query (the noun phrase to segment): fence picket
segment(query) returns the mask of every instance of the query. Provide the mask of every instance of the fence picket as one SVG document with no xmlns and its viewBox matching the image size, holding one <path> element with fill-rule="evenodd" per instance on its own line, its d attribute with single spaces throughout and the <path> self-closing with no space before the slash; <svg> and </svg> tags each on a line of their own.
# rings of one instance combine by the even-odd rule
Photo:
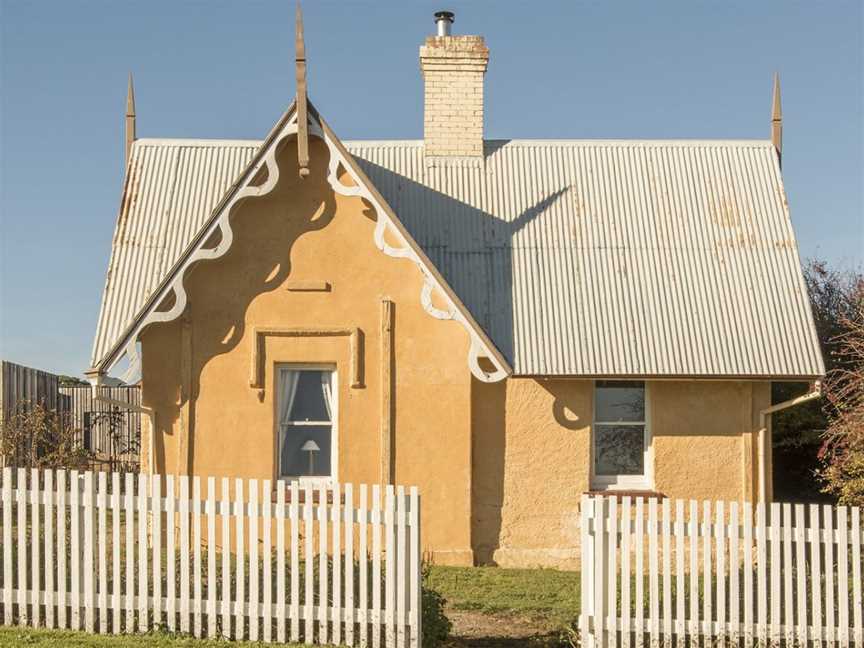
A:
<svg viewBox="0 0 864 648">
<path fill-rule="evenodd" d="M 341 546 L 340 537 L 342 512 L 341 491 L 339 484 L 335 482 L 332 487 L 332 506 L 331 510 L 332 540 L 332 553 L 333 557 L 332 564 L 333 576 L 332 603 L 332 610 L 333 644 L 342 644 L 342 638 L 341 573 Z"/>
<path fill-rule="evenodd" d="M 792 562 L 792 512 L 790 503 L 784 503 L 782 507 L 783 526 L 782 531 L 783 537 L 782 541 L 783 557 L 783 587 L 784 599 L 783 622 L 785 629 L 785 640 L 790 646 L 794 639 L 794 607 L 793 574 L 794 568 Z"/>
<path fill-rule="evenodd" d="M 661 506 L 662 530 L 662 568 L 663 572 L 662 585 L 663 644 L 668 648 L 671 646 L 672 632 L 672 590 L 671 545 L 671 501 L 667 498 L 663 498 Z"/>
<path fill-rule="evenodd" d="M 820 548 L 821 540 L 819 521 L 819 505 L 813 504 L 810 509 L 811 583 L 812 604 L 811 613 L 812 639 L 816 647 L 820 646 L 824 637 L 821 606 L 822 599 L 821 592 L 821 579 L 822 575 L 821 564 L 821 552 Z"/>
<path fill-rule="evenodd" d="M 58 585 L 57 608 L 57 615 L 58 627 L 67 628 L 67 570 L 66 549 L 67 545 L 66 518 L 66 471 L 61 469 L 56 472 L 57 506 L 56 516 L 57 520 L 57 581 Z"/>
<path fill-rule="evenodd" d="M 319 503 L 318 510 L 319 530 L 318 534 L 319 538 L 319 603 L 317 615 L 319 621 L 318 632 L 318 643 L 329 644 L 327 607 L 328 595 L 328 526 L 327 522 L 328 518 L 328 490 L 326 485 L 321 485 L 319 489 Z"/>
<path fill-rule="evenodd" d="M 13 578 L 12 531 L 13 526 L 12 519 L 13 506 L 12 485 L 12 469 L 5 466 L 2 470 L 3 540 L 3 589 L 4 625 L 11 625 L 13 620 L 12 609 L 13 603 L 12 594 L 14 586 Z M 60 590 L 66 590 L 63 586 Z"/>
<path fill-rule="evenodd" d="M 166 475 L 165 482 L 165 526 L 166 548 L 166 609 L 167 621 L 166 625 L 169 631 L 173 632 L 177 630 L 176 617 L 176 597 L 177 589 L 176 566 L 176 505 L 175 480 L 173 475 Z"/>
<path fill-rule="evenodd" d="M 151 495 L 152 501 L 150 521 L 154 538 L 160 538 L 159 542 L 152 542 L 152 577 L 153 597 L 152 616 L 154 625 L 162 626 L 162 562 L 161 553 L 162 541 L 162 502 L 161 479 L 160 474 L 152 474 L 151 479 Z M 169 517 L 166 531 L 170 532 L 173 528 Z M 173 580 L 166 583 L 169 590 L 173 589 Z M 170 561 L 171 555 L 167 554 L 165 559 Z M 168 497 L 173 498 L 169 493 Z"/>
<path fill-rule="evenodd" d="M 258 483 L 257 479 L 249 479 L 248 484 L 249 492 L 248 496 L 249 500 L 249 612 L 248 617 L 250 641 L 257 642 L 259 637 L 258 629 L 259 589 L 259 564 L 258 555 L 259 551 L 258 544 L 259 540 L 258 533 L 258 498 L 259 494 Z"/>
<path fill-rule="evenodd" d="M 291 624 L 291 640 L 296 642 L 299 638 L 299 621 L 300 617 L 299 596 L 299 577 L 300 573 L 299 554 L 299 496 L 298 485 L 296 481 L 291 481 L 290 511 L 291 547 L 291 569 L 290 573 L 291 583 L 291 606 L 290 610 Z"/>
<path fill-rule="evenodd" d="M 743 612 L 745 645 L 752 645 L 754 635 L 753 630 L 753 513 L 753 506 L 749 502 L 744 504 L 743 522 L 744 520 L 743 541 L 744 558 L 742 567 L 744 586 L 744 608 Z"/>
<path fill-rule="evenodd" d="M 39 626 L 41 621 L 40 606 L 41 559 L 40 546 L 40 519 L 41 515 L 40 504 L 40 477 L 38 469 L 31 469 L 30 498 L 31 528 L 31 571 L 30 578 L 31 618 L 30 623 L 35 626 Z"/>
<path fill-rule="evenodd" d="M 55 628 L 55 611 L 54 556 L 54 533 L 53 524 L 54 520 L 53 503 L 54 490 L 53 485 L 53 470 L 45 470 L 44 475 L 44 550 L 45 598 L 46 628 Z"/>
<path fill-rule="evenodd" d="M 106 531 L 107 517 L 107 503 L 108 499 L 107 486 L 107 473 L 99 471 L 98 478 L 97 509 L 98 513 L 98 564 L 99 576 L 98 595 L 99 613 L 98 624 L 99 632 L 107 632 L 107 596 L 108 592 Z"/>
<path fill-rule="evenodd" d="M 729 521 L 730 530 L 729 539 L 729 584 L 729 615 L 730 631 L 729 636 L 731 643 L 735 646 L 739 645 L 740 631 L 740 618 L 739 614 L 740 606 L 740 585 L 739 576 L 740 568 L 739 533 L 739 513 L 738 502 L 730 502 Z"/>
<path fill-rule="evenodd" d="M 84 590 L 84 602 L 85 630 L 92 633 L 94 629 L 94 534 L 93 524 L 95 515 L 94 504 L 93 472 L 84 472 L 83 516 L 84 520 L 84 539 L 82 544 L 84 561 L 82 574 Z"/>
<path fill-rule="evenodd" d="M 645 610 L 644 599 L 644 501 L 643 497 L 637 497 L 635 503 L 636 507 L 635 528 L 635 619 L 636 623 L 635 634 L 636 644 L 639 648 L 643 647 L 645 630 L 644 623 L 644 614 Z"/>
<path fill-rule="evenodd" d="M 395 551 L 394 520 L 393 512 L 394 506 L 394 492 L 393 485 L 389 484 L 386 486 L 384 519 L 385 529 L 385 569 L 386 619 L 385 623 L 386 633 L 386 643 L 388 647 L 395 645 L 395 598 L 396 594 L 395 581 Z"/>
<path fill-rule="evenodd" d="M 345 487 L 345 506 L 344 527 L 345 549 L 344 555 L 345 589 L 345 606 L 346 610 L 345 625 L 345 643 L 350 646 L 354 646 L 355 633 L 354 628 L 355 619 L 354 582 L 354 528 L 355 514 L 353 492 L 353 486 L 350 482 Z"/>
<path fill-rule="evenodd" d="M 854 625 L 853 640 L 856 647 L 860 648 L 864 643 L 864 627 L 862 627 L 862 606 L 861 562 L 862 530 L 861 507 L 852 507 L 851 512 L 852 570 L 853 602 L 853 621 Z"/>
<path fill-rule="evenodd" d="M 238 640 L 245 638 L 245 564 L 246 555 L 245 548 L 245 534 L 244 527 L 245 509 L 244 486 L 242 479 L 236 479 L 234 503 L 236 541 L 235 554 L 236 584 L 235 597 L 233 602 L 235 622 L 233 639 Z"/>
<path fill-rule="evenodd" d="M 368 549 L 368 511 L 367 507 L 368 501 L 368 487 L 362 483 L 359 494 L 359 523 L 360 527 L 359 542 L 359 590 L 360 606 L 359 623 L 360 647 L 368 648 L 369 611 L 368 588 L 368 569 L 367 565 Z"/>
<path fill-rule="evenodd" d="M 179 521 L 180 549 L 179 553 L 180 563 L 180 629 L 182 633 L 189 634 L 190 628 L 189 587 L 190 583 L 189 576 L 190 539 L 189 528 L 189 479 L 187 475 L 180 475 L 179 480 Z"/>
<path fill-rule="evenodd" d="M 396 614 L 397 618 L 396 637 L 396 648 L 405 648 L 406 640 L 406 626 L 407 622 L 406 597 L 407 593 L 406 584 L 407 579 L 406 560 L 406 537 L 405 518 L 406 512 L 404 486 L 398 485 L 396 495 L 396 572 Z"/>
<path fill-rule="evenodd" d="M 222 477 L 221 482 L 221 503 L 220 501 L 222 558 L 221 563 L 221 634 L 223 638 L 228 639 L 232 636 L 231 615 L 232 588 L 231 565 L 231 535 L 230 530 L 231 510 L 230 479 Z"/>
<path fill-rule="evenodd" d="M 652 638 L 652 644 L 656 644 L 656 639 L 659 635 L 660 627 L 660 601 L 658 555 L 658 527 L 657 498 L 651 498 L 648 503 L 649 508 L 648 529 L 649 557 L 649 598 L 650 630 Z"/>
<path fill-rule="evenodd" d="M 207 478 L 207 499 L 205 508 L 207 519 L 207 601 L 207 638 L 213 638 L 217 637 L 216 612 L 216 598 L 217 590 L 216 567 L 217 542 L 216 535 L 216 491 L 215 478 L 211 476 Z"/>
<path fill-rule="evenodd" d="M 756 507 L 757 519 L 756 529 L 757 559 L 757 637 L 762 643 L 767 643 L 768 633 L 767 590 L 768 581 L 767 574 L 767 559 L 766 544 L 767 540 L 766 509 L 764 502 L 759 502 Z"/>
<path fill-rule="evenodd" d="M 305 567 L 304 584 L 305 588 L 304 607 L 304 641 L 311 644 L 313 640 L 314 617 L 313 604 L 313 589 L 314 585 L 313 574 L 313 498 L 311 485 L 307 482 L 304 487 L 303 517 L 305 524 L 304 530 L 305 536 L 305 542 L 304 561 Z"/>
<path fill-rule="evenodd" d="M 798 645 L 806 645 L 808 636 L 807 601 L 807 588 L 806 584 L 807 574 L 807 568 L 805 551 L 806 539 L 806 510 L 803 504 L 795 504 L 795 569 L 797 584 L 797 616 L 796 637 Z"/>
<path fill-rule="evenodd" d="M 272 575 L 271 570 L 272 542 L 271 515 L 272 495 L 271 480 L 264 480 L 262 486 L 262 532 L 263 542 L 262 555 L 263 571 L 262 576 L 263 600 L 263 641 L 268 643 L 272 641 Z"/>
<path fill-rule="evenodd" d="M 622 501 L 621 518 L 621 635 L 623 648 L 630 648 L 631 630 L 630 597 L 631 569 L 630 561 L 631 545 L 631 497 L 625 496 Z"/>
<path fill-rule="evenodd" d="M 202 540 L 201 529 L 201 494 L 200 477 L 194 476 L 192 483 L 192 527 L 193 536 L 192 540 L 193 562 L 193 608 L 194 620 L 193 631 L 195 637 L 202 638 L 202 612 L 201 551 Z"/>
<path fill-rule="evenodd" d="M 372 640 L 373 648 L 380 648 L 381 638 L 381 624 L 382 620 L 381 609 L 381 567 L 380 563 L 381 549 L 381 537 L 380 486 L 373 484 L 372 493 L 372 510 L 371 515 L 372 537 L 372 608 L 371 612 L 372 632 Z"/>
<path fill-rule="evenodd" d="M 834 519 L 832 507 L 828 505 L 823 505 L 823 535 L 825 550 L 825 604 L 824 611 L 825 615 L 826 637 L 827 643 L 834 643 L 836 638 L 835 627 L 835 608 L 834 557 Z"/>
<path fill-rule="evenodd" d="M 676 604 L 675 627 L 678 648 L 683 648 L 685 641 L 685 634 L 686 630 L 685 623 L 686 618 L 685 613 L 685 534 L 686 528 L 684 516 L 684 500 L 676 499 L 675 504 L 675 555 L 676 577 Z"/>
<path fill-rule="evenodd" d="M 135 584 L 135 576 L 134 561 L 135 557 L 134 514 L 134 476 L 128 472 L 125 476 L 125 521 L 126 525 L 125 544 L 125 553 L 126 557 L 125 566 L 126 594 L 125 623 L 125 632 L 130 633 L 135 631 L 134 608 Z M 76 508 L 73 504 L 72 511 L 73 515 Z M 75 569 L 74 564 L 72 568 L 74 578 Z M 73 470 L 73 484 L 75 479 Z"/>
<path fill-rule="evenodd" d="M 837 610 L 837 620 L 839 631 L 839 643 L 844 648 L 849 646 L 849 618 L 848 614 L 849 592 L 848 572 L 849 568 L 848 561 L 848 521 L 847 517 L 848 509 L 844 505 L 836 508 L 837 522 L 837 573 L 838 577 L 837 584 L 838 593 Z"/>
<path fill-rule="evenodd" d="M 775 502 L 770 505 L 770 520 L 769 524 L 770 544 L 769 572 L 770 576 L 770 638 L 772 643 L 779 645 L 781 637 L 781 603 L 782 599 L 781 580 L 781 548 L 780 544 L 781 532 L 781 511 L 780 504 Z"/>
<path fill-rule="evenodd" d="M 29 621 L 26 596 L 28 587 L 27 578 L 29 572 L 27 559 L 28 555 L 26 541 L 26 534 L 27 524 L 26 520 L 27 510 L 27 482 L 26 471 L 20 467 L 17 472 L 17 522 L 18 536 L 16 545 L 18 564 L 18 572 L 17 576 L 18 586 L 18 612 L 20 625 L 27 625 Z M 77 557 L 75 551 L 78 545 L 73 543 L 73 562 Z"/>
<path fill-rule="evenodd" d="M 277 605 L 277 641 L 283 644 L 286 640 L 286 594 L 285 571 L 285 482 L 279 479 L 276 483 L 276 530 L 277 538 L 276 542 L 277 572 L 277 591 L 276 595 Z"/>
<path fill-rule="evenodd" d="M 711 502 L 704 499 L 702 522 L 700 528 L 703 544 L 703 621 L 702 632 L 704 636 L 709 638 L 713 637 L 712 583 L 712 565 Z"/>
<path fill-rule="evenodd" d="M 422 603 L 421 589 L 422 585 L 422 579 L 420 559 L 420 506 L 418 489 L 412 486 L 410 490 L 410 545 L 411 597 L 410 604 L 412 629 L 411 634 L 410 648 L 421 648 L 422 642 L 422 611 L 421 607 Z M 353 634 L 352 632 L 350 645 L 353 645 Z"/>
<path fill-rule="evenodd" d="M 607 574 L 604 568 L 606 561 L 606 555 L 605 550 L 607 538 L 606 527 L 606 521 L 607 501 L 605 497 L 597 497 L 594 501 L 594 516 L 593 571 L 594 578 L 593 599 L 594 633 L 597 641 L 597 645 L 601 648 L 606 645 L 607 630 L 606 623 L 607 616 L 605 610 L 606 599 L 605 584 Z"/>
<path fill-rule="evenodd" d="M 146 632 L 163 621 L 184 633 L 213 636 L 221 633 L 227 639 L 240 640 L 248 636 L 268 641 L 286 636 L 288 618 L 299 633 L 301 619 L 304 625 L 303 642 L 355 644 L 359 624 L 360 644 L 368 645 L 369 630 L 379 645 L 419 648 L 422 644 L 421 562 L 419 493 L 415 487 L 375 487 L 370 516 L 367 487 L 361 486 L 359 508 L 354 505 L 353 485 L 303 485 L 302 499 L 297 482 L 291 482 L 291 509 L 286 516 L 286 484 L 278 481 L 275 510 L 271 482 L 250 481 L 248 499 L 244 497 L 244 481 L 223 479 L 221 500 L 217 502 L 215 478 L 208 478 L 206 500 L 202 499 L 200 477 L 162 478 L 158 476 L 73 471 L 67 491 L 65 472 L 3 469 L 2 474 L 2 588 L 3 620 L 9 623 L 63 625 L 71 609 L 72 626 L 103 634 Z M 629 552 L 632 532 L 629 498 L 625 521 L 618 521 L 616 504 L 599 505 L 600 557 L 617 552 L 619 523 Z M 286 602 L 286 523 L 291 523 L 291 595 Z M 624 576 L 606 568 L 597 572 L 598 579 L 629 584 L 629 561 Z M 611 639 L 613 630 L 626 628 L 617 618 L 607 617 L 595 626 Z M 70 570 L 65 565 L 67 513 L 70 517 Z M 206 517 L 206 574 L 202 572 L 204 541 L 201 516 Z M 304 563 L 300 565 L 300 525 L 304 523 Z M 221 539 L 217 534 L 217 516 L 222 515 Z M 617 615 L 616 603 L 601 603 Z M 277 555 L 273 563 L 274 519 Z M 360 539 L 359 554 L 355 553 L 355 533 Z M 301 573 L 306 596 L 299 595 Z M 368 535 L 370 523 L 373 535 L 370 553 Z M 221 548 L 221 572 L 216 568 Z"/>
<path fill-rule="evenodd" d="M 715 514 L 716 520 L 714 534 L 716 549 L 716 627 L 715 636 L 720 637 L 721 644 L 725 644 L 725 639 L 727 635 L 726 614 L 726 551 L 725 547 L 726 533 L 725 503 L 719 500 L 715 508 Z"/>
<path fill-rule="evenodd" d="M 122 580 L 121 569 L 121 498 L 121 481 L 119 472 L 112 472 L 111 477 L 112 540 L 112 594 L 111 617 L 112 632 L 118 635 L 121 631 L 121 584 Z"/>
<path fill-rule="evenodd" d="M 691 640 L 699 636 L 699 620 L 700 610 L 698 600 L 698 530 L 699 526 L 698 505 L 696 501 L 691 499 L 689 502 L 689 537 L 690 541 L 689 546 L 690 570 L 690 627 L 689 631 Z"/>
<path fill-rule="evenodd" d="M 138 505 L 139 503 L 138 518 L 139 540 L 139 572 L 138 576 L 139 594 L 138 608 L 139 620 L 139 631 L 148 632 L 150 628 L 148 597 L 148 503 L 148 481 L 147 476 L 142 474 L 139 479 Z"/>
<path fill-rule="evenodd" d="M 606 503 L 606 524 L 607 536 L 605 541 L 607 546 L 606 589 L 607 595 L 606 608 L 606 616 L 602 620 L 611 636 L 615 637 L 617 630 L 616 626 L 618 617 L 617 598 L 618 528 L 618 502 L 616 497 L 609 497 Z"/>
</svg>

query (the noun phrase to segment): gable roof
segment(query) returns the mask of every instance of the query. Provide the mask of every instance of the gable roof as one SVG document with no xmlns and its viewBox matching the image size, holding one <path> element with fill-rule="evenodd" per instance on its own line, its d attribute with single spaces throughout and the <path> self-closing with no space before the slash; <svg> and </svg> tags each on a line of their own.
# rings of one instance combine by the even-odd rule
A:
<svg viewBox="0 0 864 648">
<path fill-rule="evenodd" d="M 424 159 L 422 141 L 344 142 L 346 149 L 517 374 L 530 375 L 749 377 L 816 377 L 824 372 L 774 147 L 768 141 L 543 141 L 487 140 L 484 162 Z M 255 156 L 259 142 L 143 139 L 133 145 L 127 199 L 119 217 L 93 353 L 94 365 L 103 359 L 213 211 L 221 196 Z"/>
<path fill-rule="evenodd" d="M 104 314 L 111 312 L 111 305 L 105 305 L 110 292 L 114 254 L 109 268 L 94 351 L 94 363 L 87 373 L 97 379 L 108 371 L 125 353 L 137 360 L 136 346 L 140 333 L 151 323 L 170 321 L 180 316 L 186 307 L 185 273 L 196 263 L 220 257 L 230 248 L 233 238 L 230 216 L 234 206 L 247 198 L 266 195 L 275 187 L 281 173 L 275 159 L 277 148 L 286 138 L 297 137 L 300 148 L 301 176 L 309 174 L 303 163 L 309 133 L 321 137 L 329 149 L 328 174 L 327 179 L 334 191 L 347 196 L 358 196 L 368 201 L 376 217 L 375 244 L 381 251 L 391 257 L 413 261 L 425 279 L 419 297 L 423 307 L 432 317 L 457 321 L 468 333 L 471 341 L 467 358 L 469 369 L 479 380 L 494 382 L 510 374 L 511 369 L 504 358 L 411 236 L 326 123 L 309 102 L 310 117 L 306 116 L 306 100 L 302 101 L 293 103 L 277 122 L 265 141 L 260 144 L 213 209 L 188 242 L 152 290 L 146 290 L 147 296 L 117 338 L 103 337 L 114 341 L 97 357 Z M 131 166 L 124 184 L 124 197 L 115 234 L 115 244 L 126 247 L 122 241 L 128 214 L 139 201 L 140 180 Z M 346 171 L 354 184 L 344 185 L 337 175 L 340 168 Z M 432 296 L 436 292 L 445 303 L 443 310 L 433 305 Z M 140 245 L 133 244 L 127 259 L 137 260 Z M 387 231 L 396 238 L 397 244 L 394 248 L 384 240 Z M 251 181 L 266 169 L 263 183 L 256 185 Z M 217 232 L 220 236 L 214 248 L 207 244 Z M 189 200 L 196 201 L 195 189 L 190 189 Z M 484 357 L 492 369 L 482 367 L 480 361 Z M 172 232 L 172 222 L 168 221 L 166 231 Z M 301 114 L 303 121 L 302 127 L 297 120 Z"/>
</svg>

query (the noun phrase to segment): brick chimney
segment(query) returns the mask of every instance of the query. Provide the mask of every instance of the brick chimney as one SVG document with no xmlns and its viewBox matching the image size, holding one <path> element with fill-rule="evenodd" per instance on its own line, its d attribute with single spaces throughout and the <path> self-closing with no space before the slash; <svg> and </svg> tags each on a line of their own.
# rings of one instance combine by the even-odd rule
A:
<svg viewBox="0 0 864 648">
<path fill-rule="evenodd" d="M 442 11 L 435 14 L 438 35 L 427 37 L 424 45 L 420 47 L 420 65 L 424 80 L 424 148 L 426 157 L 454 157 L 483 159 L 484 78 L 489 56 L 483 37 L 470 35 L 454 36 L 450 34 L 450 28 L 455 16 L 450 12 Z"/>
</svg>

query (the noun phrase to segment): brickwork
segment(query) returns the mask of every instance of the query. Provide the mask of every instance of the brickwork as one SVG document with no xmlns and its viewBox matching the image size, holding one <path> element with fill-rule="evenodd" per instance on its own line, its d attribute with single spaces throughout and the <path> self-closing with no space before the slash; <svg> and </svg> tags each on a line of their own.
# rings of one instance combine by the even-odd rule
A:
<svg viewBox="0 0 864 648">
<path fill-rule="evenodd" d="M 484 78 L 489 56 L 482 36 L 463 36 L 428 37 L 424 46 L 420 47 L 420 62 L 425 84 L 424 103 L 424 132 L 425 152 L 427 156 L 483 157 Z"/>
</svg>

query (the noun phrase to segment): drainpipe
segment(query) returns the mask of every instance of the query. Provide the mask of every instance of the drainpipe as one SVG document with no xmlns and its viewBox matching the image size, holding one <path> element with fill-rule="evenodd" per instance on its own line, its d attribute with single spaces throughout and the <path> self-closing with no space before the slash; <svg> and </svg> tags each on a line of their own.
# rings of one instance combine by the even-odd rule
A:
<svg viewBox="0 0 864 648">
<path fill-rule="evenodd" d="M 807 393 L 792 399 L 782 402 L 760 411 L 760 428 L 758 434 L 758 471 L 759 483 L 758 502 L 766 502 L 766 483 L 767 479 L 766 468 L 767 417 L 774 413 L 800 404 L 821 397 L 821 381 L 816 380 L 811 383 L 811 388 Z"/>
<path fill-rule="evenodd" d="M 102 382 L 102 375 L 93 375 L 86 375 L 90 383 L 93 399 L 100 402 L 121 407 L 129 410 L 138 412 L 147 416 L 150 424 L 150 431 L 147 451 L 149 471 L 152 475 L 154 471 L 154 441 L 153 437 L 155 433 L 155 413 L 153 409 L 143 406 L 121 401 L 99 394 L 99 388 Z"/>
</svg>

